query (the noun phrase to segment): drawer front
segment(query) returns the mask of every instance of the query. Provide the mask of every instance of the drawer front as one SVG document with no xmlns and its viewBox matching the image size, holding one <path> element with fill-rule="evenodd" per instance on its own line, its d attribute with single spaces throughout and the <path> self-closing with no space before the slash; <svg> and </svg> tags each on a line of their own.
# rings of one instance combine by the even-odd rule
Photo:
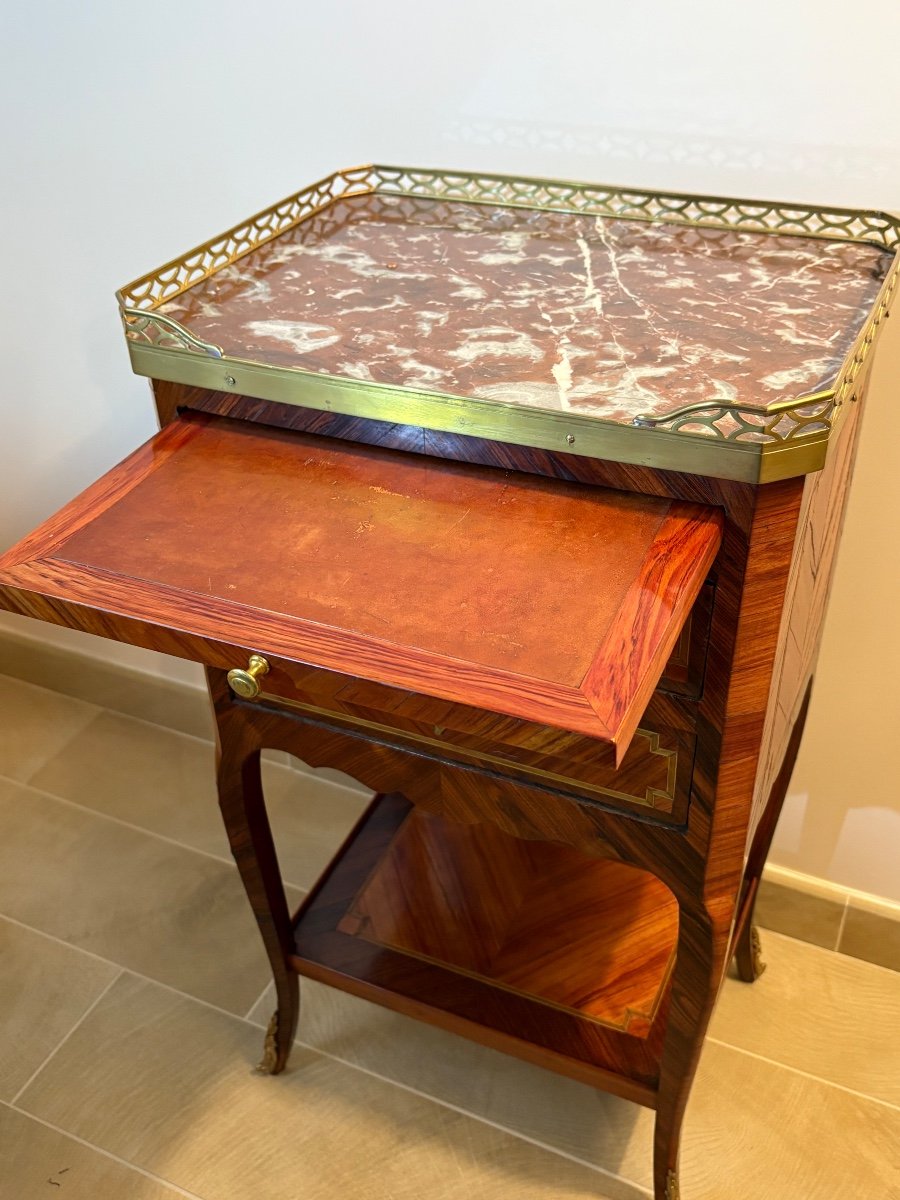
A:
<svg viewBox="0 0 900 1200">
<path fill-rule="evenodd" d="M 350 728 L 366 737 L 437 758 L 462 763 L 610 807 L 636 812 L 678 825 L 686 820 L 696 738 L 680 706 L 661 696 L 653 699 L 617 770 L 614 748 L 590 737 L 317 669 L 273 661 L 267 674 L 259 680 L 262 691 L 255 703 L 288 709 L 299 715 Z"/>
</svg>

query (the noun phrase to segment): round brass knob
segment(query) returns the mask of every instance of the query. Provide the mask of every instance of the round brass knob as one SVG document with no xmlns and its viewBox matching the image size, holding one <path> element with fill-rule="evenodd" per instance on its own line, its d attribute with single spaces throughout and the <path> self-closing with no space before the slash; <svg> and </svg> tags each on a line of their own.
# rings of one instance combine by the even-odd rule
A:
<svg viewBox="0 0 900 1200">
<path fill-rule="evenodd" d="M 235 668 L 227 672 L 227 681 L 233 692 L 242 699 L 255 699 L 260 692 L 259 678 L 269 672 L 270 668 L 266 659 L 259 654 L 252 654 L 249 659 L 247 669 Z"/>
</svg>

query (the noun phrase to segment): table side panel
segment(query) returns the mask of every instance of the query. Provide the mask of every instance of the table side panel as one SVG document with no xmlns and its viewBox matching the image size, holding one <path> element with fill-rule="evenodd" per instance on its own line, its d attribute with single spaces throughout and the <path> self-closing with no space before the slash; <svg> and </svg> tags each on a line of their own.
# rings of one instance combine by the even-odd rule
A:
<svg viewBox="0 0 900 1200">
<path fill-rule="evenodd" d="M 853 399 L 822 471 L 806 477 L 789 582 L 783 613 L 753 804 L 750 836 L 760 821 L 783 761 L 792 729 L 800 711 L 808 685 L 815 670 L 859 440 L 859 434 L 868 387 L 868 372 Z"/>
</svg>

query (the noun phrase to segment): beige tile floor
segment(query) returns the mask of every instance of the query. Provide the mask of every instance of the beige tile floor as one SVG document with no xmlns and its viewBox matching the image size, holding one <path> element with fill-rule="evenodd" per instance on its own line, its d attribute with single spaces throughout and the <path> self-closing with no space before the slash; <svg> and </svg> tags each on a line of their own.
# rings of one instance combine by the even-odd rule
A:
<svg viewBox="0 0 900 1200">
<path fill-rule="evenodd" d="M 490 1200 L 592 1197 L 602 1200 L 635 1200 L 649 1195 L 651 1113 L 329 989 L 305 983 L 301 1039 L 288 1072 L 276 1080 L 253 1073 L 269 1011 L 266 965 L 222 835 L 211 784 L 211 744 L 12 680 L 0 693 L 0 1199 L 21 1200 L 59 1195 L 63 1200 Z M 844 1200 L 900 1200 L 900 974 L 772 933 L 763 935 L 769 969 L 753 988 L 727 981 L 690 1102 L 683 1145 L 683 1200 Z M 265 769 L 284 874 L 299 897 L 365 804 L 365 794 L 271 761 Z"/>
</svg>

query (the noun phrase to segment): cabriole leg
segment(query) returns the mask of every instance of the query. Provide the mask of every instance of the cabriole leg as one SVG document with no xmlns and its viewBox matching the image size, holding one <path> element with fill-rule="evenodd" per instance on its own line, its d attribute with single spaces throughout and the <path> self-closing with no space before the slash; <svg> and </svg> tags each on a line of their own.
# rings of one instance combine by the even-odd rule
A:
<svg viewBox="0 0 900 1200">
<path fill-rule="evenodd" d="M 678 1158 L 682 1123 L 708 1023 L 714 1006 L 727 953 L 728 929 L 717 930 L 705 909 L 694 910 L 681 905 L 676 963 L 672 983 L 671 1001 L 661 1065 L 654 1135 L 654 1200 L 679 1200 Z"/>
<path fill-rule="evenodd" d="M 812 684 L 810 680 L 798 716 L 790 736 L 784 760 L 772 787 L 765 810 L 759 822 L 752 844 L 745 873 L 745 887 L 756 889 L 762 874 L 797 759 L 808 710 Z M 766 968 L 762 959 L 758 928 L 753 924 L 755 893 L 752 906 L 745 919 L 735 946 L 734 956 L 739 978 L 745 982 L 754 982 Z"/>
<path fill-rule="evenodd" d="M 271 966 L 277 997 L 277 1009 L 269 1023 L 260 1070 L 275 1075 L 284 1069 L 296 1034 L 299 1012 L 299 983 L 297 975 L 288 965 L 288 956 L 293 950 L 292 925 L 263 797 L 260 769 L 260 746 L 245 722 L 222 711 L 222 697 L 217 695 L 219 681 L 210 678 L 210 690 L 216 706 L 217 740 L 216 775 L 220 808 L 232 851 L 261 934 Z"/>
</svg>

